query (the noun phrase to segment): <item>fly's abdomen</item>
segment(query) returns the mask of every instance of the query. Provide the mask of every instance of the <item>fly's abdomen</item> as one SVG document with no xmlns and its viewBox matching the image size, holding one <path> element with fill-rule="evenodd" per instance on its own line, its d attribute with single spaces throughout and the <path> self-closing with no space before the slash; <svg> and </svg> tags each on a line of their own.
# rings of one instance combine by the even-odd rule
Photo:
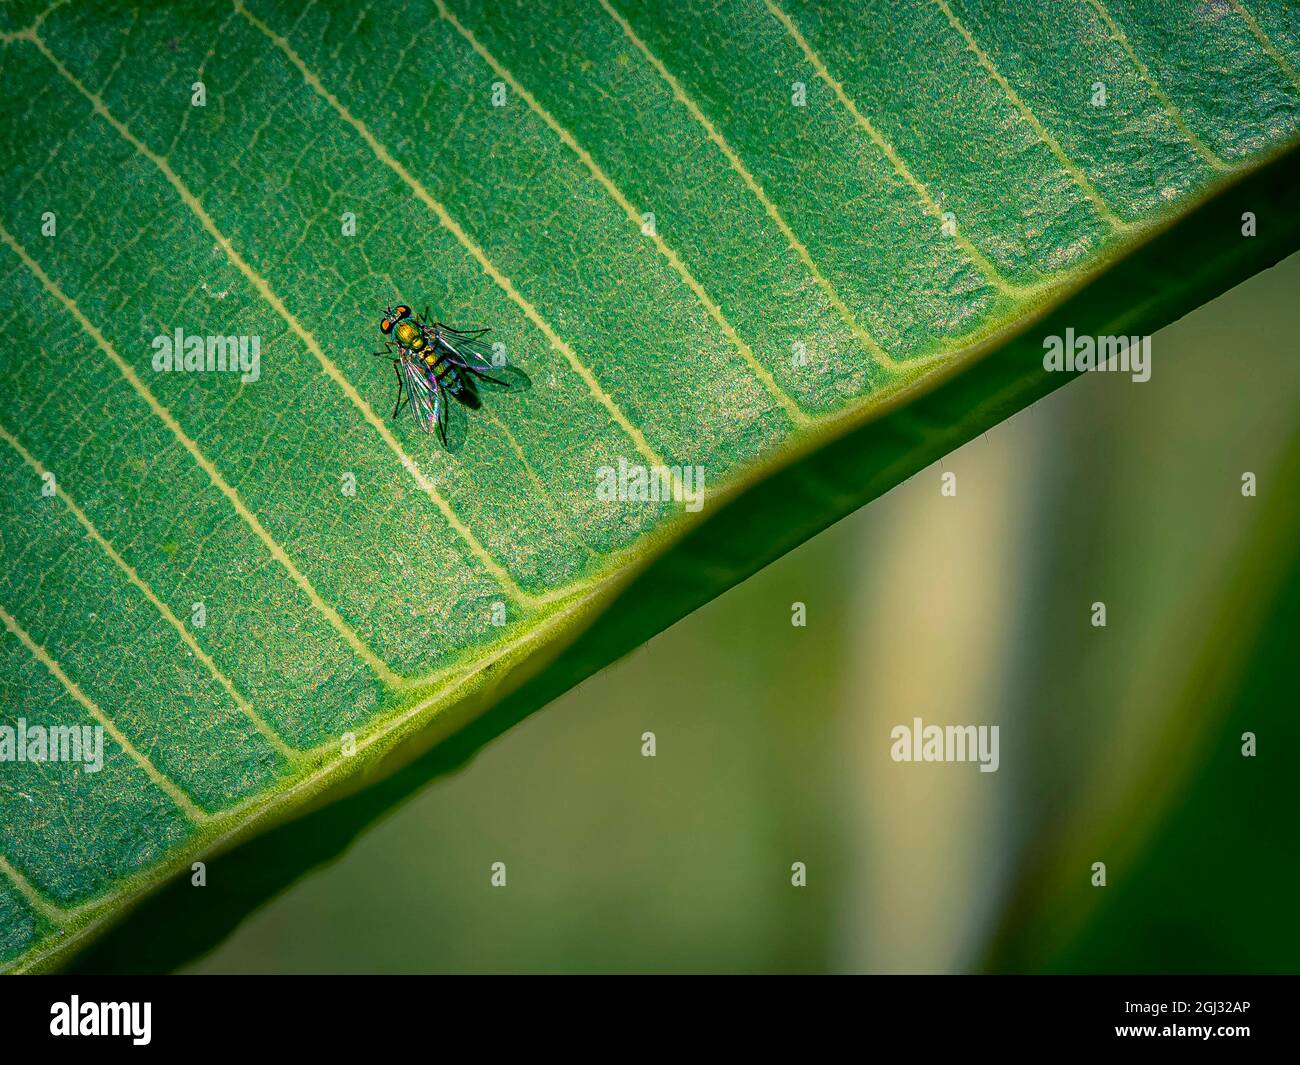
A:
<svg viewBox="0 0 1300 1065">
<path fill-rule="evenodd" d="M 431 384 L 435 384 L 454 395 L 459 395 L 462 388 L 460 377 L 457 368 L 446 358 L 445 354 L 440 352 L 436 354 L 425 353 L 424 360 L 428 376 Z"/>
</svg>

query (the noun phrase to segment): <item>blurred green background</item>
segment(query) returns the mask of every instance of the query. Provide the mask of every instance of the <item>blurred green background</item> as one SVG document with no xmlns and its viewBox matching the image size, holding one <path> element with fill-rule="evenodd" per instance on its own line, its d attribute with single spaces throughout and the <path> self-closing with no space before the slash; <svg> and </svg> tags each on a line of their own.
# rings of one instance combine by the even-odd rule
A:
<svg viewBox="0 0 1300 1065">
<path fill-rule="evenodd" d="M 311 873 L 254 915 L 190 972 L 423 971 L 1300 971 L 1300 849 L 1295 759 L 1300 733 L 1294 664 L 1300 633 L 1300 255 L 1241 286 L 1154 337 L 1152 381 L 1088 374 L 943 460 L 957 475 L 957 497 L 940 496 L 940 465 L 925 470 L 512 729 L 461 772 L 437 780 L 366 833 L 337 863 Z M 929 723 L 1000 724 L 1001 770 L 983 775 L 972 765 L 892 763 L 888 730 L 917 716 Z M 506 862 L 507 887 L 489 886 L 490 865 Z M 1090 885 L 1092 862 L 1107 862 L 1107 887 Z M 1241 757 L 1241 733 L 1257 733 L 1257 757 Z M 640 756 L 642 732 L 657 734 L 657 757 Z M 807 887 L 791 886 L 792 862 L 807 863 Z M 1243 472 L 1258 475 L 1258 497 L 1242 497 Z M 807 627 L 791 626 L 793 602 L 806 603 Z M 1095 601 L 1107 604 L 1107 627 L 1090 625 Z"/>
</svg>

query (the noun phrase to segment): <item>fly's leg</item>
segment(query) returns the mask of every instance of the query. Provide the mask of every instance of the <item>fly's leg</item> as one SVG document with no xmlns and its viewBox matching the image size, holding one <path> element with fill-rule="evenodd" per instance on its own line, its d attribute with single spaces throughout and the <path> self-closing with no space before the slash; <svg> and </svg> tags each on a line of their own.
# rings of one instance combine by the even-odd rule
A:
<svg viewBox="0 0 1300 1065">
<path fill-rule="evenodd" d="M 399 387 L 397 395 L 397 398 L 391 419 L 396 420 L 401 407 L 404 385 L 399 367 L 398 360 L 394 359 L 392 363 L 395 374 L 397 378 Z"/>
<path fill-rule="evenodd" d="M 448 334 L 468 339 L 474 339 L 490 332 L 492 328 L 488 327 L 472 330 L 460 330 L 450 326 L 445 323 L 435 322 L 434 325 L 435 329 L 439 329 Z"/>
</svg>

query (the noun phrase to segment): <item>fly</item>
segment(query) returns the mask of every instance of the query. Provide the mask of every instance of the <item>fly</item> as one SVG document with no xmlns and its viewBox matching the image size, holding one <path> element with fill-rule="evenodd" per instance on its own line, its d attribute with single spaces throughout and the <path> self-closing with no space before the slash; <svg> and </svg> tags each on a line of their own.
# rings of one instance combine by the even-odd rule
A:
<svg viewBox="0 0 1300 1065">
<path fill-rule="evenodd" d="M 392 418 L 398 418 L 404 401 L 418 425 L 427 433 L 437 433 L 447 451 L 457 451 L 465 439 L 467 424 L 466 410 L 481 407 L 480 390 L 524 390 L 531 382 L 522 371 L 506 364 L 502 357 L 493 353 L 482 339 L 490 329 L 460 330 L 429 319 L 427 314 L 412 316 L 411 307 L 403 305 L 388 309 L 380 324 L 381 332 L 392 339 L 376 356 L 391 359 L 399 385 Z"/>
</svg>

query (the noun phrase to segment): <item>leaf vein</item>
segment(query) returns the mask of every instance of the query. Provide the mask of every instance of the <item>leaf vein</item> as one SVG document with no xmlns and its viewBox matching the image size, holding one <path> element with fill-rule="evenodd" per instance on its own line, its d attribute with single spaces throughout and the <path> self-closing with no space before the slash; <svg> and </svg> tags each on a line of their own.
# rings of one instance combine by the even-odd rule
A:
<svg viewBox="0 0 1300 1065">
<path fill-rule="evenodd" d="M 1299 90 L 1300 88 L 1300 73 L 1293 64 L 1282 55 L 1255 19 L 1239 0 L 1231 0 L 1232 5 L 1241 17 L 1262 48 Z"/>
<path fill-rule="evenodd" d="M 107 714 L 64 671 L 57 661 L 41 646 L 37 643 L 4 607 L 0 605 L 0 621 L 63 686 L 68 692 L 105 730 L 112 738 L 144 771 L 153 783 L 170 798 L 192 823 L 201 825 L 212 816 L 200 808 L 188 794 L 154 765 L 121 731 Z"/>
<path fill-rule="evenodd" d="M 1159 84 L 1145 63 L 1138 55 L 1127 34 L 1117 23 L 1106 7 L 1103 0 L 1088 0 L 1126 54 L 1155 99 L 1162 105 L 1175 125 L 1199 156 L 1214 169 L 1224 171 L 1231 169 L 1231 165 L 1224 160 L 1205 143 L 1203 139 L 1190 128 L 1180 110 Z"/>
<path fill-rule="evenodd" d="M 315 357 L 328 377 L 334 382 L 373 428 L 472 553 L 508 595 L 526 608 L 533 608 L 543 601 L 523 591 L 500 563 L 496 560 L 458 516 L 436 487 L 401 446 L 393 434 L 337 366 L 323 351 L 314 337 L 289 310 L 263 277 L 247 262 L 215 223 L 197 198 L 166 160 L 138 139 L 127 126 L 109 111 L 104 101 L 78 80 L 37 35 L 31 39 L 62 76 L 80 92 L 109 124 L 142 155 L 154 164 L 234 265 Z"/>
<path fill-rule="evenodd" d="M 795 233 L 764 189 L 720 132 L 687 93 L 678 80 L 640 37 L 625 17 L 606 0 L 599 0 L 600 5 L 619 26 L 632 44 L 646 59 L 671 89 L 674 96 L 701 126 L 758 201 L 851 332 L 882 367 L 891 370 L 899 369 L 899 365 L 858 321 L 813 259 L 807 248 Z"/>
<path fill-rule="evenodd" d="M 15 887 L 28 903 L 44 917 L 61 928 L 68 921 L 68 912 L 49 899 L 4 857 L 0 854 L 0 871 Z"/>
<path fill-rule="evenodd" d="M 895 147 L 862 112 L 811 45 L 790 16 L 771 0 L 763 0 L 769 11 L 783 26 L 801 50 L 817 75 L 825 82 L 856 123 L 885 155 L 896 173 L 912 188 L 928 214 L 941 221 L 944 213 L 925 184 L 917 179 Z M 1020 285 L 1009 281 L 987 257 L 959 231 L 953 239 L 973 263 L 1000 292 L 1015 298 L 1032 297 L 1044 284 Z"/>
<path fill-rule="evenodd" d="M 536 98 L 454 15 L 443 0 L 434 0 L 440 15 L 509 86 L 579 159 L 600 185 L 639 230 L 642 225 L 642 216 L 590 153 Z M 656 248 L 678 274 L 773 398 L 778 401 L 796 426 L 806 426 L 812 421 L 798 404 L 776 381 L 770 371 L 756 356 L 749 344 L 742 339 L 717 304 L 678 255 L 656 231 L 649 236 Z"/>
<path fill-rule="evenodd" d="M 292 760 L 296 753 L 238 691 L 230 680 L 198 643 L 190 631 L 101 533 L 61 484 L 56 494 L 89 536 L 174 629 L 180 637 L 259 731 L 284 758 Z M 48 471 L 4 425 L 0 422 L 0 436 L 39 477 Z"/>
<path fill-rule="evenodd" d="M 527 300 L 453 217 L 374 135 L 365 123 L 352 114 L 305 63 L 285 38 L 249 11 L 240 0 L 235 0 L 236 7 L 245 18 L 277 47 L 300 73 L 309 87 L 330 105 L 340 117 L 360 134 L 377 158 L 397 175 L 478 263 L 488 275 L 509 297 L 565 358 L 619 427 L 631 440 L 641 455 L 656 465 L 667 465 L 648 443 L 640 429 L 633 424 L 567 342 L 560 337 L 532 303 Z"/>
<path fill-rule="evenodd" d="M 355 652 L 391 687 L 400 687 L 404 683 L 360 638 L 332 606 L 325 602 L 307 577 L 302 573 L 247 506 L 234 488 L 222 476 L 211 461 L 185 432 L 172 414 L 153 394 L 111 343 L 77 305 L 27 252 L 4 226 L 0 224 L 0 239 L 14 251 L 50 294 L 60 301 L 114 364 L 120 373 L 186 449 L 212 482 L 308 597 L 314 608 L 322 614 Z"/>
<path fill-rule="evenodd" d="M 960 34 L 986 72 L 999 86 L 1013 105 L 1030 125 L 1046 147 L 1050 150 L 1106 223 L 1115 231 L 1122 232 L 1132 229 L 1134 225 L 1118 217 L 1108 205 L 1087 176 L 1070 158 L 1056 139 L 1046 128 L 1023 100 L 962 22 L 957 18 L 946 0 L 934 0 L 954 30 Z"/>
</svg>

